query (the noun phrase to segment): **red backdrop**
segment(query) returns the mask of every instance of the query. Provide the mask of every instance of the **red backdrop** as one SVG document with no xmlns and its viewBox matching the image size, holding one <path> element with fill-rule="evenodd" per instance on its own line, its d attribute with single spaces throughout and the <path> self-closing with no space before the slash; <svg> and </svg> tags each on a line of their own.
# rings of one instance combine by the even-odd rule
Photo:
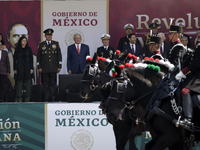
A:
<svg viewBox="0 0 200 150">
<path fill-rule="evenodd" d="M 173 22 L 175 25 L 175 21 L 179 18 L 182 18 L 186 21 L 186 25 L 184 33 L 189 35 L 193 38 L 191 38 L 191 42 L 194 48 L 194 41 L 196 37 L 197 30 L 197 26 L 200 25 L 199 17 L 200 11 L 199 7 L 200 5 L 200 1 L 198 0 L 194 0 L 190 1 L 182 0 L 177 1 L 171 0 L 167 0 L 163 1 L 159 0 L 153 0 L 149 1 L 143 0 L 110 0 L 109 3 L 109 31 L 111 35 L 111 38 L 110 45 L 117 49 L 118 42 L 121 37 L 125 36 L 124 25 L 128 23 L 130 23 L 134 25 L 134 31 L 137 35 L 138 36 L 143 37 L 143 42 L 144 40 L 144 34 L 149 33 L 149 29 L 146 29 L 145 25 L 143 24 L 140 26 L 144 29 L 136 29 L 140 27 L 139 18 L 137 15 L 142 15 L 141 20 L 144 21 L 147 19 L 143 16 L 145 15 L 149 17 L 148 26 L 152 21 L 155 17 L 156 18 L 160 19 L 160 24 L 161 28 L 157 31 L 166 33 L 166 39 L 168 40 L 167 32 L 168 34 L 169 29 L 166 28 L 163 19 L 164 21 L 166 17 L 166 23 L 169 24 L 170 22 L 169 18 L 176 18 Z M 182 21 L 179 19 L 179 23 L 180 22 Z M 196 23 L 195 25 L 195 21 L 196 19 Z M 154 21 L 157 22 L 159 21 Z"/>
<path fill-rule="evenodd" d="M 0 21 L 1 19 L 0 28 L 0 33 L 2 33 L 4 38 L 5 43 L 8 49 L 10 46 L 6 38 L 7 32 L 9 25 L 15 22 L 21 22 L 28 26 L 29 32 L 30 30 L 29 38 L 28 43 L 29 41 L 29 46 L 31 47 L 34 54 L 36 55 L 37 53 L 37 46 L 41 39 L 41 33 L 40 35 L 41 27 L 41 21 L 40 16 L 41 18 L 40 11 L 40 1 L 1 1 L 0 4 Z"/>
</svg>

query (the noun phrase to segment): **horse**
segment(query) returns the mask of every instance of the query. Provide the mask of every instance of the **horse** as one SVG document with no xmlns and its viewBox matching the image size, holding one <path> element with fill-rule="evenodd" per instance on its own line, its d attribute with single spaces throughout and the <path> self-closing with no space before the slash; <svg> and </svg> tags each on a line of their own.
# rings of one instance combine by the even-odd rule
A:
<svg viewBox="0 0 200 150">
<path fill-rule="evenodd" d="M 110 89 L 109 86 L 104 87 L 98 86 L 100 76 L 101 72 L 103 72 L 105 71 L 105 67 L 108 68 L 113 65 L 114 65 L 114 62 L 113 62 L 107 66 L 107 64 L 103 63 L 102 61 L 98 61 L 98 66 L 97 63 L 97 55 L 95 54 L 92 60 L 85 68 L 81 82 L 80 96 L 84 98 L 89 98 L 96 89 L 99 88 L 103 97 L 103 100 L 107 99 L 110 93 Z M 120 120 L 116 121 L 111 119 L 110 120 L 108 115 L 106 115 L 108 120 L 113 126 L 114 136 L 115 134 L 116 148 L 118 150 L 124 150 L 126 144 L 128 140 L 128 136 L 130 131 L 133 126 L 135 126 L 135 119 L 133 120 L 129 117 L 128 117 L 122 121 Z M 137 149 L 134 143 L 130 142 L 128 143 L 131 144 L 129 147 L 130 150 L 137 150 Z M 126 53 L 122 54 L 119 60 L 121 61 L 126 58 Z M 107 82 L 113 78 L 109 78 L 109 79 L 104 82 Z"/>
<path fill-rule="evenodd" d="M 180 143 L 182 142 L 182 131 L 186 131 L 181 128 L 177 128 L 174 124 L 170 119 L 179 117 L 174 111 L 171 106 L 170 102 L 171 98 L 167 97 L 161 100 L 161 104 L 159 105 L 159 109 L 163 111 L 156 112 L 159 110 L 157 109 L 155 110 L 153 115 L 149 113 L 148 116 L 146 112 L 152 112 L 150 109 L 154 110 L 154 108 L 149 108 L 146 106 L 152 106 L 153 104 L 149 105 L 152 97 L 157 87 L 162 80 L 164 74 L 161 72 L 156 72 L 151 70 L 147 68 L 125 68 L 121 71 L 120 69 L 116 69 L 119 75 L 113 81 L 117 83 L 115 83 L 116 89 L 112 92 L 108 98 L 107 110 L 107 114 L 114 120 L 121 118 L 123 119 L 123 115 L 120 114 L 123 109 L 124 105 L 132 104 L 135 110 L 135 115 L 139 118 L 140 123 L 142 123 L 150 127 L 150 132 L 156 135 L 146 146 L 146 150 L 161 150 L 171 146 L 173 150 L 176 146 L 178 150 L 183 148 Z M 199 108 L 195 108 L 194 111 L 196 115 L 194 115 L 194 122 L 195 126 L 199 126 L 200 122 L 199 118 L 197 114 L 199 113 Z M 121 87 L 116 84 L 121 82 L 124 86 L 126 86 L 125 90 L 121 93 L 117 93 L 116 91 L 117 87 Z M 195 135 L 197 142 L 199 139 L 199 133 L 195 131 Z M 112 108 L 117 105 L 117 108 L 114 109 Z M 159 112 L 164 112 L 164 115 Z M 118 106 L 122 103 L 123 105 Z M 142 108 L 142 113 L 140 108 Z M 121 115 L 121 117 L 118 116 Z"/>
</svg>

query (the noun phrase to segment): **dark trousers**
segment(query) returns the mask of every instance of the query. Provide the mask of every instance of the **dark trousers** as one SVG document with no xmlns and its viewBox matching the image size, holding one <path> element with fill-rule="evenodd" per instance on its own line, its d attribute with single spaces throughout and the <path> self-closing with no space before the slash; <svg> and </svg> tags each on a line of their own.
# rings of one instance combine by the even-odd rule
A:
<svg viewBox="0 0 200 150">
<path fill-rule="evenodd" d="M 5 83 L 7 76 L 5 75 L 0 75 L 0 102 L 4 101 L 5 95 L 6 83 Z"/>
<path fill-rule="evenodd" d="M 25 89 L 23 90 L 27 91 L 25 93 L 25 97 L 24 101 L 26 102 L 30 102 L 31 90 L 31 79 L 26 79 L 24 80 L 17 80 L 16 83 L 16 90 L 17 102 L 22 102 L 23 98 L 22 97 L 23 94 L 22 91 L 23 81 L 25 85 Z"/>
<path fill-rule="evenodd" d="M 56 73 L 42 73 L 42 80 L 44 87 L 44 100 L 47 101 L 55 101 L 55 94 L 56 86 L 55 88 L 56 84 Z"/>
</svg>

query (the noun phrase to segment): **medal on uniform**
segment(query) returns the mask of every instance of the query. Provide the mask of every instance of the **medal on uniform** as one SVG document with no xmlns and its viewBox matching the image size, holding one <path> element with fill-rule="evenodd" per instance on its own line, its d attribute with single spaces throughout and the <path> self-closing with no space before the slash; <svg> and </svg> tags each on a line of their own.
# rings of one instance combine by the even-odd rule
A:
<svg viewBox="0 0 200 150">
<path fill-rule="evenodd" d="M 111 54 L 113 54 L 113 51 L 111 50 L 108 52 Z"/>
<path fill-rule="evenodd" d="M 47 51 L 44 52 L 47 53 Z"/>
<path fill-rule="evenodd" d="M 43 45 L 42 50 L 45 50 L 46 49 L 45 45 Z"/>
<path fill-rule="evenodd" d="M 52 46 L 53 49 L 56 49 L 56 45 L 54 43 Z"/>
</svg>

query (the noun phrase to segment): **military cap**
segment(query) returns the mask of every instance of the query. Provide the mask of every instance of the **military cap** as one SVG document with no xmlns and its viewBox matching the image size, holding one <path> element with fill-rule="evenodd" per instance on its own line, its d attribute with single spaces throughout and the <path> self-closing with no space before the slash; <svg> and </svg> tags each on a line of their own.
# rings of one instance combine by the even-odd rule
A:
<svg viewBox="0 0 200 150">
<path fill-rule="evenodd" d="M 124 30 L 130 29 L 133 30 L 134 28 L 135 27 L 131 24 L 129 23 L 124 26 Z"/>
<path fill-rule="evenodd" d="M 178 26 L 171 25 L 170 28 L 169 34 L 170 33 L 177 33 L 175 32 L 179 33 L 182 33 L 182 27 Z"/>
<path fill-rule="evenodd" d="M 157 28 L 158 28 L 158 24 L 156 23 L 151 23 L 149 26 L 150 29 Z"/>
<path fill-rule="evenodd" d="M 49 28 L 47 29 L 42 32 L 46 34 L 44 35 L 52 35 L 54 31 L 53 29 Z"/>
<path fill-rule="evenodd" d="M 151 37 L 150 38 L 150 43 L 149 41 L 148 45 L 156 43 L 159 44 L 163 43 L 162 42 L 162 38 L 153 36 Z"/>
<path fill-rule="evenodd" d="M 176 26 L 185 27 L 185 23 L 181 22 L 180 22 L 176 24 Z"/>
<path fill-rule="evenodd" d="M 101 37 L 102 40 L 106 39 L 110 39 L 110 35 L 108 34 L 103 34 Z"/>
</svg>

